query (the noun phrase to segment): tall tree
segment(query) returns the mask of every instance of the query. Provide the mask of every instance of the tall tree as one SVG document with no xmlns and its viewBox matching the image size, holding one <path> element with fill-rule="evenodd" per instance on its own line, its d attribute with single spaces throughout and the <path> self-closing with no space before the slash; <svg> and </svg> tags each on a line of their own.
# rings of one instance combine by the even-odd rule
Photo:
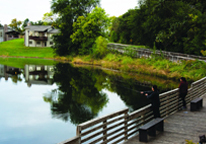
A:
<svg viewBox="0 0 206 144">
<path fill-rule="evenodd" d="M 74 32 L 72 27 L 73 23 L 77 21 L 78 16 L 82 16 L 86 17 L 88 13 L 90 13 L 94 7 L 95 8 L 98 4 L 99 6 L 99 0 L 86 0 L 88 1 L 82 0 L 52 0 L 52 4 L 51 8 L 54 13 L 59 15 L 59 19 L 57 21 L 58 27 L 56 27 L 60 29 L 60 34 L 54 36 L 54 43 L 55 41 L 54 49 L 56 54 L 61 56 L 70 54 L 77 54 L 78 52 L 78 47 L 80 47 L 80 44 L 73 43 L 71 38 L 70 37 Z"/>
<path fill-rule="evenodd" d="M 29 21 L 29 19 L 27 17 L 23 22 L 22 27 L 22 31 L 25 31 L 25 27 L 28 25 Z"/>
<path fill-rule="evenodd" d="M 117 28 L 114 28 L 119 32 L 114 34 L 114 29 L 110 35 L 119 39 L 114 41 L 125 43 L 130 43 L 129 38 L 131 39 L 134 44 L 146 45 L 152 48 L 155 45 L 159 49 L 165 50 L 199 55 L 201 50 L 206 50 L 206 28 L 205 24 L 206 20 L 206 2 L 202 0 L 199 1 L 195 0 L 181 0 L 177 1 L 159 0 L 140 0 L 139 5 L 139 9 L 134 9 L 133 11 L 129 11 L 122 16 L 118 18 L 119 23 Z"/>
<path fill-rule="evenodd" d="M 99 8 L 101 7 L 96 7 L 92 12 L 87 15 L 87 17 L 81 16 L 78 17 L 77 21 L 73 23 L 73 28 L 74 32 L 70 37 L 72 38 L 72 42 L 78 45 L 79 43 L 81 47 L 78 48 L 78 54 L 88 54 L 92 49 L 92 47 L 95 42 L 95 41 L 99 36 L 108 37 L 107 32 L 108 28 L 110 24 L 110 19 L 104 10 L 105 9 Z"/>
<path fill-rule="evenodd" d="M 15 17 L 13 20 L 12 18 L 11 24 L 8 25 L 12 28 L 12 29 L 17 31 L 20 32 L 22 31 L 20 27 L 22 23 L 21 21 L 17 21 L 17 19 Z"/>
<path fill-rule="evenodd" d="M 56 22 L 58 18 L 58 14 L 54 14 L 52 10 L 51 12 L 49 12 L 45 13 L 42 19 L 42 20 L 44 23 L 42 24 L 47 25 L 57 26 Z"/>
<path fill-rule="evenodd" d="M 40 20 L 36 22 L 30 21 L 31 25 L 43 25 L 44 23 L 44 22 Z"/>
</svg>

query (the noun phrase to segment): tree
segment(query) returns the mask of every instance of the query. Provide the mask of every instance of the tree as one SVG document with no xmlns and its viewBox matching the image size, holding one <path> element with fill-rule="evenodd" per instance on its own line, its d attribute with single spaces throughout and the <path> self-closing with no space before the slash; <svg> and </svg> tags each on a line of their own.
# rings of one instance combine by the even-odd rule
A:
<svg viewBox="0 0 206 144">
<path fill-rule="evenodd" d="M 65 55 L 78 54 L 78 49 L 80 46 L 80 44 L 73 43 L 71 38 L 70 37 L 74 32 L 72 26 L 74 22 L 76 22 L 78 17 L 80 16 L 84 16 L 86 17 L 88 13 L 90 13 L 94 7 L 95 8 L 98 4 L 99 6 L 99 0 L 86 0 L 88 1 L 82 0 L 52 0 L 52 4 L 51 8 L 54 13 L 59 15 L 59 19 L 57 21 L 57 28 L 60 29 L 60 34 L 54 36 L 54 40 L 55 44 L 53 48 L 54 48 L 56 54 L 61 56 Z"/>
<path fill-rule="evenodd" d="M 73 23 L 73 27 L 74 33 L 69 37 L 71 38 L 73 43 L 76 44 L 80 44 L 81 47 L 78 48 L 78 54 L 88 54 L 92 49 L 93 44 L 94 46 L 95 41 L 99 36 L 108 37 L 107 33 L 109 25 L 110 25 L 110 19 L 104 10 L 105 9 L 99 8 L 101 7 L 96 7 L 92 12 L 87 15 L 87 17 L 81 16 L 78 17 L 76 22 Z"/>
<path fill-rule="evenodd" d="M 119 40 L 119 33 L 121 33 L 117 30 L 119 30 L 119 22 L 120 24 L 119 20 L 120 21 L 118 17 L 113 16 L 112 18 L 111 16 L 111 22 L 112 24 L 110 28 L 109 29 L 110 31 L 109 36 L 109 40 L 113 42 L 118 42 Z"/>
<path fill-rule="evenodd" d="M 29 22 L 29 19 L 28 18 L 24 20 L 22 26 L 22 31 L 25 31 L 25 26 L 26 28 Z"/>
<path fill-rule="evenodd" d="M 148 46 L 152 48 L 155 44 L 157 48 L 162 50 L 179 52 L 199 55 L 201 50 L 206 50 L 206 28 L 205 24 L 206 20 L 206 2 L 202 0 L 198 1 L 194 0 L 182 0 L 178 1 L 158 0 L 139 0 L 139 9 L 130 10 L 123 15 L 113 22 L 118 27 L 113 27 L 110 35 L 112 39 L 116 42 L 131 44 L 131 39 L 133 44 L 137 44 L 144 45 Z"/>
<path fill-rule="evenodd" d="M 21 21 L 17 21 L 17 19 L 15 17 L 13 20 L 12 18 L 11 24 L 8 25 L 12 28 L 12 29 L 17 31 L 20 32 L 22 31 L 20 27 L 22 23 Z"/>
<path fill-rule="evenodd" d="M 51 25 L 56 27 L 57 26 L 56 22 L 58 18 L 58 14 L 54 14 L 52 10 L 51 12 L 49 12 L 45 13 L 42 19 L 42 20 L 44 23 L 42 24 L 47 25 Z"/>
<path fill-rule="evenodd" d="M 30 21 L 31 25 L 43 25 L 45 23 L 43 21 L 39 20 L 40 21 L 34 22 Z"/>
</svg>

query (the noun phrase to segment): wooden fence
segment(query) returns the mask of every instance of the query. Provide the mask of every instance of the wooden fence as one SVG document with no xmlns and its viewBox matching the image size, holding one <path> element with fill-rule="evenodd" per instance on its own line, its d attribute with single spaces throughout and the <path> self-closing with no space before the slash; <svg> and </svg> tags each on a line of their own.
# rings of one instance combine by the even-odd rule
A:
<svg viewBox="0 0 206 144">
<path fill-rule="evenodd" d="M 135 46 L 131 45 L 121 44 L 113 43 L 109 43 L 108 45 L 108 49 L 113 50 L 115 50 L 121 53 L 125 53 L 125 52 L 133 50 L 132 51 L 134 56 L 137 57 L 146 57 L 146 58 L 151 56 L 151 54 L 154 54 L 153 50 L 144 48 L 136 48 Z M 164 55 L 164 57 L 172 61 L 187 60 L 193 60 L 197 59 L 206 61 L 206 57 L 193 55 L 179 53 L 173 52 L 169 52 L 165 51 L 155 50 L 155 54 L 158 55 Z"/>
<path fill-rule="evenodd" d="M 100 143 L 103 144 L 114 143 L 114 144 L 123 142 L 123 141 L 128 139 L 138 133 L 138 129 L 140 126 L 153 119 L 153 115 L 151 109 L 151 104 L 146 106 L 131 113 L 128 113 L 129 109 L 124 109 L 115 113 L 107 115 L 103 117 L 97 118 L 81 124 L 77 126 L 77 130 L 76 137 L 65 141 L 59 144 L 85 144 L 83 143 L 92 144 Z M 179 89 L 176 89 L 160 94 L 161 107 L 160 108 L 161 117 L 166 117 L 178 111 L 182 107 L 182 103 L 179 97 L 178 90 Z M 205 77 L 191 84 L 191 88 L 188 90 L 188 94 L 186 97 L 186 101 L 187 105 L 192 99 L 202 96 L 206 91 L 206 77 Z"/>
</svg>

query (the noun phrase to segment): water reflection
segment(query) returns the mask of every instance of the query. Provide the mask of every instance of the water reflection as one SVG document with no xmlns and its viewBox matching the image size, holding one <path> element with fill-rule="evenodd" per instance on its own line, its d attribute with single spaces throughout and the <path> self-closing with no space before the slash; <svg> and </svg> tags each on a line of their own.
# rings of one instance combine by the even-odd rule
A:
<svg viewBox="0 0 206 144">
<path fill-rule="evenodd" d="M 17 83 L 18 81 L 22 81 L 22 78 L 21 80 L 20 75 L 22 72 L 20 68 L 17 68 L 4 65 L 0 65 L 0 78 L 4 77 L 6 81 L 7 81 L 9 77 L 11 78 L 14 83 Z"/>
<path fill-rule="evenodd" d="M 105 90 L 117 94 L 128 108 L 132 111 L 136 110 L 144 106 L 150 102 L 143 96 L 137 91 L 150 90 L 150 87 L 154 84 L 158 85 L 161 92 L 171 89 L 178 85 L 178 83 L 168 80 L 161 79 L 148 76 L 117 73 L 91 67 L 73 67 L 72 65 L 63 63 L 58 63 L 55 65 L 25 65 L 23 69 L 2 65 L 0 65 L 0 78 L 5 77 L 5 81 L 10 77 L 15 84 L 19 81 L 22 81 L 21 74 L 23 73 L 26 82 L 28 87 L 30 87 L 33 85 L 51 85 L 56 84 L 57 88 L 53 89 L 45 94 L 44 94 L 43 98 L 44 102 L 49 103 L 53 119 L 54 118 L 60 119 L 64 121 L 69 121 L 76 125 L 94 118 L 106 107 L 109 101 L 108 95 L 105 92 Z"/>
<path fill-rule="evenodd" d="M 48 65 L 25 65 L 24 72 L 25 79 L 27 84 L 29 87 L 33 84 L 44 85 L 51 85 L 53 84 L 53 80 L 54 70 L 53 72 L 54 66 Z"/>
<path fill-rule="evenodd" d="M 86 66 L 73 66 L 69 64 L 58 63 L 54 65 L 24 64 L 20 69 L 16 66 L 13 67 L 4 65 L 0 65 L 0 73 L 2 93 L 0 96 L 0 109 L 2 109 L 0 117 L 1 121 L 0 126 L 0 143 L 7 144 L 11 143 L 14 141 L 21 144 L 34 143 L 42 144 L 47 143 L 57 143 L 72 137 L 75 136 L 75 125 L 92 119 L 98 116 L 101 116 L 115 112 L 124 108 L 129 108 L 131 112 L 147 104 L 148 100 L 143 96 L 138 93 L 138 91 L 145 90 L 150 90 L 152 85 L 155 84 L 159 87 L 161 92 L 178 87 L 179 82 L 157 78 L 149 76 L 135 74 L 131 74 L 118 72 Z"/>
<path fill-rule="evenodd" d="M 97 115 L 107 103 L 108 99 L 106 94 L 98 90 L 95 86 L 97 80 L 91 71 L 81 68 L 75 68 L 73 67 L 69 64 L 64 64 L 60 63 L 55 66 L 53 82 L 54 82 L 58 85 L 58 89 L 53 90 L 51 93 L 44 97 L 44 101 L 50 103 L 51 105 L 51 109 L 53 117 L 60 118 L 67 122 L 69 118 L 72 123 L 77 124 L 84 122 L 93 118 L 97 116 Z"/>
</svg>

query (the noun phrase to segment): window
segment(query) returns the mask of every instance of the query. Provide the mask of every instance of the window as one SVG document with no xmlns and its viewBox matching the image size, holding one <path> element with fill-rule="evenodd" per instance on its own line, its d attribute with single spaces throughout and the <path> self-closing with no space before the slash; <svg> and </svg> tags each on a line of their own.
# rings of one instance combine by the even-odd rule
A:
<svg viewBox="0 0 206 144">
<path fill-rule="evenodd" d="M 36 70 L 39 71 L 41 70 L 41 67 L 36 67 Z"/>
<path fill-rule="evenodd" d="M 1 31 L 0 33 L 0 37 L 3 37 L 3 35 Z"/>
<path fill-rule="evenodd" d="M 37 44 L 40 45 L 40 42 L 38 40 Z"/>
<path fill-rule="evenodd" d="M 53 45 L 53 42 L 50 42 L 50 45 Z"/>
<path fill-rule="evenodd" d="M 32 41 L 29 41 L 29 44 L 32 44 Z"/>
</svg>

